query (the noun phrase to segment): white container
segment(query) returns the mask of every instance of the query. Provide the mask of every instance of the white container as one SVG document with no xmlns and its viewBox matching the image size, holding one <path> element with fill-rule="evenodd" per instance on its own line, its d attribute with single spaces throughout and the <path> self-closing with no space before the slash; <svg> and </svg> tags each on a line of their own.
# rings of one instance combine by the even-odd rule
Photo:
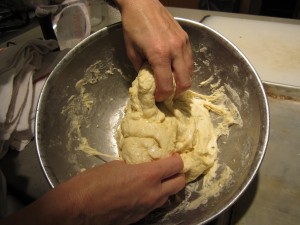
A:
<svg viewBox="0 0 300 225">
<path fill-rule="evenodd" d="M 103 17 L 103 10 L 104 4 L 105 4 L 103 0 L 88 0 L 88 2 L 90 17 L 91 27 L 93 27 L 97 26 L 102 23 L 104 18 Z"/>
<path fill-rule="evenodd" d="M 87 1 L 83 0 L 65 0 L 61 4 L 53 5 L 42 5 L 38 6 L 36 10 L 36 14 L 43 15 L 52 14 L 52 26 L 58 42 L 61 51 L 62 50 L 68 48 L 72 48 L 78 44 L 81 41 L 90 35 L 91 29 L 90 16 Z"/>
</svg>

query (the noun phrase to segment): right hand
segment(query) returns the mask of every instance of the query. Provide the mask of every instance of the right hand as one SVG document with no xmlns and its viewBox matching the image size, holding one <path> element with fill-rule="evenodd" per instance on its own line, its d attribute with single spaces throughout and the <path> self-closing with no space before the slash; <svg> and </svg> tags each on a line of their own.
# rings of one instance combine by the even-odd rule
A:
<svg viewBox="0 0 300 225">
<path fill-rule="evenodd" d="M 113 161 L 86 171 L 72 179 L 63 185 L 65 189 L 68 185 L 70 193 L 80 215 L 83 215 L 84 221 L 89 221 L 89 224 L 128 224 L 136 222 L 144 217 L 153 210 L 161 206 L 167 201 L 168 197 L 180 191 L 185 185 L 185 179 L 184 175 L 180 173 L 183 168 L 183 163 L 180 156 L 177 154 L 170 157 L 152 162 L 134 165 L 129 165 L 122 161 Z"/>
</svg>

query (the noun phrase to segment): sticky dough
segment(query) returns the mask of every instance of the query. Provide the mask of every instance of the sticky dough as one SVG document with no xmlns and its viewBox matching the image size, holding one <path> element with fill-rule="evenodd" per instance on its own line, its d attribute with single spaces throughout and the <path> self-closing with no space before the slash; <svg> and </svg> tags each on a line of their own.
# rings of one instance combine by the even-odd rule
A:
<svg viewBox="0 0 300 225">
<path fill-rule="evenodd" d="M 216 108 L 206 100 L 203 100 L 200 95 L 189 90 L 183 93 L 179 98 L 174 101 L 170 100 L 163 103 L 156 104 L 154 97 L 155 87 L 155 82 L 153 77 L 153 73 L 149 65 L 145 65 L 141 70 L 129 90 L 130 98 L 125 110 L 125 114 L 118 132 L 118 143 L 120 155 L 128 164 L 136 164 L 151 161 L 169 156 L 176 152 L 182 157 L 184 164 L 183 172 L 186 176 L 186 182 L 190 182 L 202 174 L 207 172 L 214 164 L 216 160 L 218 151 L 217 140 L 221 133 L 220 129 L 215 129 L 211 118 L 210 111 Z M 224 107 L 218 107 L 219 113 L 225 115 L 228 110 Z M 224 123 L 220 127 L 225 128 Z"/>
</svg>

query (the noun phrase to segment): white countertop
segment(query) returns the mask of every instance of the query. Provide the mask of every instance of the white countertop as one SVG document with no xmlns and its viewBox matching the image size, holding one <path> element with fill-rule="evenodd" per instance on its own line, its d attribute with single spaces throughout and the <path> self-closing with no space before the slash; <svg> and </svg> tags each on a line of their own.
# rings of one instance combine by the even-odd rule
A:
<svg viewBox="0 0 300 225">
<path fill-rule="evenodd" d="M 228 13 L 224 13 L 208 11 L 170 8 L 170 12 L 175 16 L 182 17 L 201 22 L 207 26 L 217 31 L 224 36 L 240 49 L 249 60 L 256 70 L 262 81 L 300 87 L 300 20 L 284 19 L 268 17 Z"/>
</svg>

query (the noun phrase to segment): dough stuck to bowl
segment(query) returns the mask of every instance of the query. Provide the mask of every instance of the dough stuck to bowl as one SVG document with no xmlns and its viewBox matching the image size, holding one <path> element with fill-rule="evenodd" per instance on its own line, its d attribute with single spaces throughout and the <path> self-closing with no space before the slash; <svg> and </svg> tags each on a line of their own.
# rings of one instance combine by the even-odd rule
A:
<svg viewBox="0 0 300 225">
<path fill-rule="evenodd" d="M 168 100 L 162 103 L 156 103 L 154 98 L 155 86 L 155 82 L 152 69 L 149 64 L 145 64 L 139 72 L 137 78 L 133 81 L 132 86 L 129 90 L 130 98 L 126 107 L 124 117 L 118 131 L 117 138 L 120 156 L 126 163 L 133 164 L 148 162 L 169 156 L 175 153 L 179 153 L 184 163 L 183 173 L 185 174 L 187 183 L 194 180 L 202 174 L 204 174 L 216 163 L 218 149 L 217 140 L 220 135 L 228 134 L 229 126 L 234 123 L 242 123 L 237 109 L 224 93 L 224 88 L 219 88 L 210 96 L 202 95 L 189 90 L 185 91 L 179 98 L 172 100 Z M 212 119 L 211 113 L 215 114 L 217 119 Z"/>
</svg>

